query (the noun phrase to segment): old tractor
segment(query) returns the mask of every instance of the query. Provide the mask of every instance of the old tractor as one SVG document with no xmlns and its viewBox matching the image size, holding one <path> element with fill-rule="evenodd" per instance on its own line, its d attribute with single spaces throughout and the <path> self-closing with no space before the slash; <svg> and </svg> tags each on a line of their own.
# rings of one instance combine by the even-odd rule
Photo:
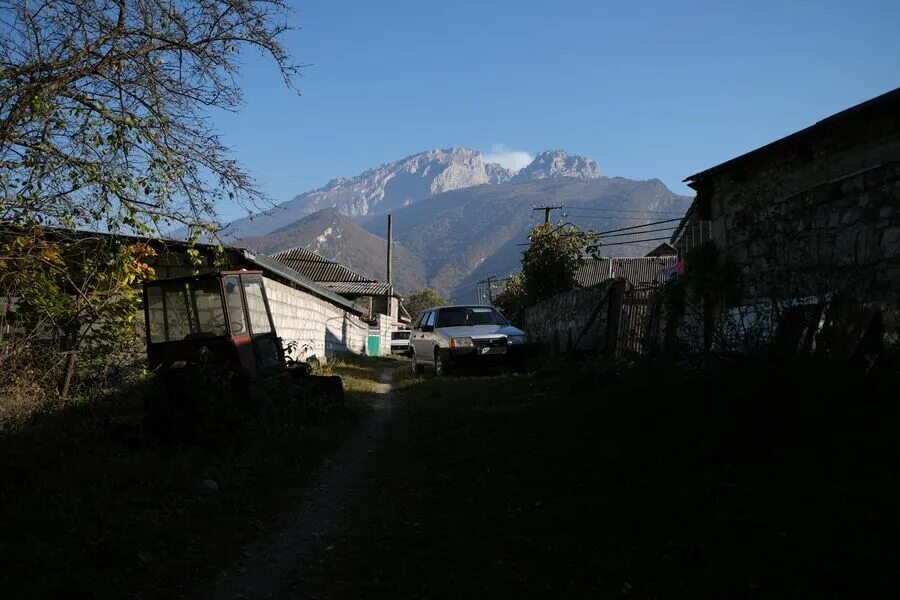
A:
<svg viewBox="0 0 900 600">
<path fill-rule="evenodd" d="M 146 421 L 151 432 L 173 439 L 195 438 L 212 430 L 220 437 L 231 436 L 250 420 L 271 419 L 278 414 L 303 415 L 320 419 L 326 411 L 344 405 L 341 377 L 312 375 L 309 365 L 286 358 L 282 343 L 276 332 L 261 271 L 240 270 L 146 282 L 143 290 L 148 360 L 151 371 L 157 375 L 158 384 L 146 403 Z"/>
</svg>

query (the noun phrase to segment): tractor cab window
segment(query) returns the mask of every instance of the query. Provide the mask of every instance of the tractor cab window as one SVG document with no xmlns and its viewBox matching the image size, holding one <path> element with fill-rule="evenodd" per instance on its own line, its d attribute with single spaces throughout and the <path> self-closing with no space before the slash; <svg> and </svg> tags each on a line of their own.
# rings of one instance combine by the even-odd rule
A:
<svg viewBox="0 0 900 600">
<path fill-rule="evenodd" d="M 207 337 L 215 337 L 227 335 L 224 310 L 217 279 L 209 278 L 149 286 L 147 292 L 148 328 L 151 342 L 175 341 Z"/>
<path fill-rule="evenodd" d="M 227 334 L 226 324 L 219 283 L 216 279 L 203 279 L 195 282 L 189 286 L 189 292 L 192 296 L 193 304 L 193 309 L 195 313 L 195 329 L 191 332 L 203 336 L 208 335 L 221 336 Z"/>
<path fill-rule="evenodd" d="M 272 331 L 264 295 L 262 278 L 258 276 L 244 276 L 243 281 L 248 313 L 249 317 L 252 334 L 255 336 Z"/>
<path fill-rule="evenodd" d="M 147 288 L 147 295 L 146 297 L 147 309 L 148 331 L 151 342 L 167 341 L 167 332 L 166 313 L 163 302 L 163 291 L 161 286 L 153 286 Z"/>
<path fill-rule="evenodd" d="M 241 288 L 239 276 L 229 276 L 225 278 L 225 298 L 229 316 L 232 335 L 244 335 L 248 333 L 244 311 L 243 301 L 241 295 Z"/>
</svg>

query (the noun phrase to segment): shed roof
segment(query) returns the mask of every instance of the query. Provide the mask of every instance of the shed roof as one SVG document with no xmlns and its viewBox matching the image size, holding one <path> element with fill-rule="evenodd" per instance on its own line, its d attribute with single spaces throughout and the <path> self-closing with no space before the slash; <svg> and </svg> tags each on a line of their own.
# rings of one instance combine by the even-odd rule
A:
<svg viewBox="0 0 900 600">
<path fill-rule="evenodd" d="M 267 272 L 276 274 L 310 293 L 358 314 L 364 313 L 362 309 L 343 297 L 266 255 L 233 246 L 224 246 L 225 251 Z M 197 243 L 192 244 L 183 240 L 164 238 L 154 238 L 129 234 L 114 233 L 80 230 L 71 230 L 55 227 L 44 228 L 49 234 L 65 240 L 88 239 L 93 238 L 115 240 L 131 240 L 149 243 L 157 247 L 186 249 L 191 248 L 201 248 L 213 254 L 218 248 L 216 244 Z"/>
<path fill-rule="evenodd" d="M 576 273 L 576 282 L 583 287 L 591 287 L 611 278 L 623 278 L 633 285 L 664 282 L 666 277 L 665 271 L 676 263 L 676 256 L 663 256 L 661 257 L 628 257 L 593 259 L 586 259 L 581 265 Z"/>
<path fill-rule="evenodd" d="M 348 310 L 361 314 L 363 310 L 358 306 L 323 285 L 313 281 L 268 255 L 262 254 L 257 254 L 245 249 L 240 249 L 244 258 L 248 261 L 260 267 L 266 271 L 274 273 L 308 291 Z"/>
<path fill-rule="evenodd" d="M 668 242 L 664 242 L 649 252 L 644 256 L 649 257 L 655 257 L 675 255 L 677 254 L 677 249 Z M 679 227 L 681 225 L 679 222 Z"/>
<path fill-rule="evenodd" d="M 276 260 L 288 266 L 312 281 L 319 282 L 371 282 L 375 280 L 364 276 L 339 263 L 325 258 L 311 251 L 301 247 L 297 247 L 275 253 L 271 256 Z"/>
</svg>

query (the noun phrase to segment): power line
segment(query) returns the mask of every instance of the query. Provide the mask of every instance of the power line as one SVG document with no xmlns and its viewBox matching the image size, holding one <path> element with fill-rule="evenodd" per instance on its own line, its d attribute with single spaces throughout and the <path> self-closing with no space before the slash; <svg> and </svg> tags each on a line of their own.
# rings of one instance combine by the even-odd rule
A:
<svg viewBox="0 0 900 600">
<path fill-rule="evenodd" d="M 678 215 L 683 216 L 684 213 L 680 212 L 668 211 L 638 210 L 622 209 L 601 208 L 572 206 L 564 208 L 576 211 L 603 212 L 612 212 L 627 213 L 648 214 L 671 215 L 673 216 Z"/>
<path fill-rule="evenodd" d="M 653 222 L 640 225 L 622 228 L 601 232 L 597 232 L 597 235 L 605 235 L 618 232 L 632 230 L 652 226 L 664 224 L 678 221 L 679 222 L 683 220 L 679 218 L 677 219 L 671 219 Z"/>
<path fill-rule="evenodd" d="M 624 242 L 617 242 L 606 244 L 600 244 L 601 249 L 607 246 L 626 245 L 639 244 L 647 242 L 657 241 L 664 240 L 668 240 L 671 238 L 668 236 L 664 237 L 651 238 L 639 240 L 635 240 Z"/>
<path fill-rule="evenodd" d="M 664 231 L 671 231 L 677 229 L 677 226 L 673 227 L 669 227 L 653 229 L 639 231 L 639 232 L 626 233 L 622 233 L 608 234 L 602 237 L 620 237 L 634 235 L 639 235 L 657 232 Z"/>
<path fill-rule="evenodd" d="M 644 218 L 631 216 L 603 216 L 573 215 L 569 214 L 568 217 L 578 221 L 588 220 L 586 221 L 610 221 L 637 222 L 644 221 Z"/>
</svg>

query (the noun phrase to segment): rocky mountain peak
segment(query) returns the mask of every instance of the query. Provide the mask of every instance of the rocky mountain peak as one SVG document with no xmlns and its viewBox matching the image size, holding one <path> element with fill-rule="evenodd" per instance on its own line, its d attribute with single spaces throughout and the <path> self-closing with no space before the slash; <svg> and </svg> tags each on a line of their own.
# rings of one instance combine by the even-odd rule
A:
<svg viewBox="0 0 900 600">
<path fill-rule="evenodd" d="M 590 158 L 574 155 L 569 155 L 563 150 L 547 150 L 537 154 L 533 161 L 512 178 L 512 182 L 520 182 L 551 178 L 568 177 L 583 180 L 596 179 L 600 177 L 600 171 L 596 162 Z"/>
<path fill-rule="evenodd" d="M 512 170 L 508 169 L 497 163 L 485 163 L 485 170 L 488 176 L 488 184 L 502 184 L 511 180 L 515 173 Z"/>
</svg>

